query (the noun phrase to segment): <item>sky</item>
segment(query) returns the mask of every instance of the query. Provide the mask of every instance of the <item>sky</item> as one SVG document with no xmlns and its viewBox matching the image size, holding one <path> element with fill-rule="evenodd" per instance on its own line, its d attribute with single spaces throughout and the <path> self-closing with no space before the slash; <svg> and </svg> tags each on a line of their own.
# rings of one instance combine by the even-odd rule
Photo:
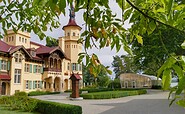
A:
<svg viewBox="0 0 185 114">
<path fill-rule="evenodd" d="M 111 63 L 113 62 L 113 56 L 118 55 L 122 55 L 127 53 L 122 49 L 118 52 L 117 53 L 115 49 L 111 50 L 110 47 L 106 47 L 102 49 L 98 49 L 94 48 L 88 50 L 89 55 L 90 54 L 93 53 L 97 54 L 102 64 L 106 66 L 110 66 L 110 70 L 114 71 L 113 70 Z M 66 10 L 66 15 L 61 15 L 60 18 L 61 25 L 58 29 L 54 29 L 51 33 L 51 31 L 46 32 L 46 34 L 55 38 L 57 38 L 63 36 L 64 36 L 64 31 L 62 29 L 63 26 L 67 25 L 67 24 L 69 20 L 69 7 L 67 7 Z M 85 27 L 84 24 L 85 22 L 83 20 L 83 10 L 80 11 L 75 13 L 76 15 L 75 19 L 77 24 L 82 27 L 81 33 L 83 32 Z M 115 0 L 110 0 L 109 5 L 110 3 L 110 7 L 113 13 L 117 14 L 117 17 L 120 18 L 121 18 L 121 12 L 122 14 L 121 8 L 120 10 L 118 6 L 115 2 Z M 31 41 L 37 42 L 38 43 L 46 45 L 45 40 L 40 41 L 40 39 L 33 33 L 31 33 Z M 127 22 L 124 26 L 125 28 L 129 28 L 130 26 Z M 115 74 L 114 73 L 110 76 L 113 77 L 114 77 Z"/>
</svg>

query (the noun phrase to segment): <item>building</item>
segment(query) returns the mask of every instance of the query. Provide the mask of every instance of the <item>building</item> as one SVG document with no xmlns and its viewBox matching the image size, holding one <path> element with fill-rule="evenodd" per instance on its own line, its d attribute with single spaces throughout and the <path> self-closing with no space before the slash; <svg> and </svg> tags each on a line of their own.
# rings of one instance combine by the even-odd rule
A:
<svg viewBox="0 0 185 114">
<path fill-rule="evenodd" d="M 152 86 L 161 85 L 161 80 L 159 77 L 158 80 L 156 76 L 147 75 L 145 74 L 140 74 L 128 73 L 124 73 L 120 75 L 120 78 L 121 88 L 151 88 Z"/>
<path fill-rule="evenodd" d="M 74 8 L 72 8 L 70 12 L 70 17 L 69 21 L 67 25 L 63 27 L 64 32 L 65 36 L 59 38 L 59 45 L 56 47 L 49 47 L 30 41 L 31 37 L 30 38 L 30 33 L 19 31 L 16 33 L 13 32 L 13 30 L 8 30 L 6 35 L 3 40 L 4 41 L 0 40 L 0 95 L 12 95 L 16 92 L 21 91 L 29 92 L 38 90 L 45 91 L 63 91 L 71 88 L 71 84 L 70 77 L 72 73 L 76 73 L 82 77 L 82 65 L 77 63 L 78 57 L 78 53 L 82 52 L 82 44 L 78 44 L 77 41 L 80 36 L 81 27 L 77 25 L 75 21 L 75 17 Z M 82 81 L 81 84 L 82 86 Z"/>
</svg>

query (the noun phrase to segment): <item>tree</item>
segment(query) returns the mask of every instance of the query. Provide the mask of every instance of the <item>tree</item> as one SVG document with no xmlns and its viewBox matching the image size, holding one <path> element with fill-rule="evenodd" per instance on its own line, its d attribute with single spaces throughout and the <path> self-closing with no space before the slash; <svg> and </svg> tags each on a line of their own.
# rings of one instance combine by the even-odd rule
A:
<svg viewBox="0 0 185 114">
<path fill-rule="evenodd" d="M 138 72 L 134 70 L 137 70 L 135 69 L 135 65 L 133 63 L 133 57 L 129 55 L 126 55 L 118 56 L 117 55 L 113 57 L 112 67 L 114 68 L 113 71 L 115 72 L 116 76 L 117 79 L 119 77 L 121 73 L 134 73 Z"/>
<path fill-rule="evenodd" d="M 170 54 L 176 53 L 174 54 L 178 55 L 182 55 L 184 54 L 184 50 L 183 50 L 180 45 L 184 40 L 184 34 L 176 30 L 171 29 L 164 26 L 158 26 L 158 29 L 156 30 L 151 34 L 150 35 L 146 34 L 143 37 L 143 45 L 139 44 L 135 39 L 131 44 L 131 48 L 133 52 L 134 56 L 135 55 L 133 59 L 134 59 L 134 63 L 133 64 L 144 73 L 157 76 L 157 71 L 164 63 L 166 59 L 170 57 Z"/>
<path fill-rule="evenodd" d="M 95 76 L 97 76 L 98 70 L 101 64 L 95 56 L 95 54 L 89 55 L 86 50 L 95 46 L 95 47 L 100 49 L 106 46 L 110 46 L 112 50 L 115 46 L 117 51 L 118 51 L 122 48 L 130 54 L 132 55 L 132 52 L 128 44 L 128 43 L 134 41 L 132 40 L 137 39 L 137 42 L 143 45 L 143 36 L 147 33 L 148 35 L 154 32 L 159 25 L 163 25 L 174 30 L 176 30 L 184 34 L 185 24 L 184 17 L 185 19 L 185 4 L 183 0 L 117 0 L 115 1 L 122 12 L 122 17 L 120 18 L 116 17 L 112 12 L 109 6 L 109 0 L 76 0 L 75 3 L 76 11 L 85 10 L 83 17 L 84 19 L 86 28 L 79 42 L 84 43 L 85 53 L 78 54 L 80 59 L 86 58 L 86 66 L 91 68 L 91 73 Z M 23 31 L 31 32 L 32 31 L 40 37 L 40 39 L 47 37 L 43 32 L 48 30 L 48 29 L 52 30 L 52 28 L 58 28 L 60 24 L 58 20 L 60 14 L 65 14 L 65 9 L 68 4 L 72 4 L 74 0 L 11 0 L 0 0 L 1 5 L 0 8 L 0 23 L 2 24 L 2 28 L 5 34 L 7 29 L 12 28 L 15 32 L 19 29 Z M 158 76 L 163 76 L 163 88 L 168 89 L 170 82 L 171 76 L 171 72 L 174 71 L 179 75 L 179 81 L 178 88 L 174 89 L 176 91 L 176 95 L 179 95 L 185 88 L 185 77 L 184 73 L 185 69 L 185 60 L 183 55 L 178 55 L 172 54 L 166 61 L 158 71 Z M 127 31 L 123 26 L 124 22 L 128 20 L 132 24 L 131 28 Z M 184 100 L 180 99 L 178 103 L 180 105 L 185 106 Z M 129 41 L 127 36 L 128 32 L 130 35 Z M 185 48 L 185 43 L 183 43 L 181 47 Z M 15 16 L 16 20 L 12 18 Z"/>
<path fill-rule="evenodd" d="M 46 38 L 46 46 L 51 47 L 58 46 L 58 39 L 52 38 L 48 38 L 50 37 Z"/>
</svg>

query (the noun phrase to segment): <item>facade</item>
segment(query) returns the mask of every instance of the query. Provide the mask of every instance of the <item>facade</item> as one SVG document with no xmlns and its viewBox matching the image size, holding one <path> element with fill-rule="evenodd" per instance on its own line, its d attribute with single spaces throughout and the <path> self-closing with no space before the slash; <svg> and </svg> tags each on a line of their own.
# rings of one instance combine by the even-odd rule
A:
<svg viewBox="0 0 185 114">
<path fill-rule="evenodd" d="M 156 76 L 153 76 L 144 74 L 140 74 L 128 73 L 124 73 L 120 75 L 120 79 L 121 87 L 124 88 L 151 88 L 152 86 L 161 85 L 161 80 L 159 77 L 158 80 Z"/>
<path fill-rule="evenodd" d="M 72 87 L 70 79 L 69 79 L 72 73 L 77 74 L 82 78 L 82 65 L 77 63 L 78 57 L 78 53 L 82 52 L 82 44 L 78 44 L 77 41 L 80 36 L 81 27 L 76 24 L 75 19 L 75 14 L 73 8 L 70 13 L 70 17 L 69 22 L 66 26 L 62 27 L 65 33 L 65 36 L 59 38 L 59 45 L 55 47 L 49 47 L 30 41 L 31 37 L 30 38 L 30 33 L 19 31 L 16 33 L 13 32 L 13 30 L 8 30 L 6 35 L 3 40 L 4 41 L 0 40 L 0 95 L 12 95 L 16 92 L 21 91 L 29 92 L 38 90 L 45 91 L 63 91 L 69 89 Z M 82 81 L 81 84 L 82 86 Z"/>
</svg>

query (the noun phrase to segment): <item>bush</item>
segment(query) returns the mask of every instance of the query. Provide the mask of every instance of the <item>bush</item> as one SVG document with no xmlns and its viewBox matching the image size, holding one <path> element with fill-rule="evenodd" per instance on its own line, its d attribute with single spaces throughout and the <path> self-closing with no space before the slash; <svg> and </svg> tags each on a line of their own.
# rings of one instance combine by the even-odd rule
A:
<svg viewBox="0 0 185 114">
<path fill-rule="evenodd" d="M 42 91 L 33 91 L 31 92 L 30 93 L 29 91 L 28 96 L 33 96 L 44 95 L 55 94 L 59 94 L 61 92 L 56 92 Z"/>
<path fill-rule="evenodd" d="M 7 106 L 12 110 L 19 110 L 29 112 L 39 112 L 43 114 L 74 114 L 82 114 L 82 108 L 79 106 L 67 104 L 56 103 L 54 102 L 44 101 L 32 98 L 20 96 L 5 96 L 0 98 L 0 104 L 3 104 Z"/>
<path fill-rule="evenodd" d="M 27 93 L 22 91 L 23 92 L 17 92 L 13 95 L 16 96 L 28 96 L 28 94 Z"/>
<path fill-rule="evenodd" d="M 108 88 L 121 88 L 120 79 L 115 79 L 109 83 Z"/>
<path fill-rule="evenodd" d="M 162 86 L 160 85 L 152 85 L 152 88 L 150 89 L 162 89 Z"/>
<path fill-rule="evenodd" d="M 41 113 L 44 114 L 62 114 L 60 113 L 65 114 L 82 114 L 82 108 L 80 106 L 65 104 L 58 103 L 54 102 L 44 101 L 39 101 L 38 104 L 36 111 Z"/>
<path fill-rule="evenodd" d="M 80 96 L 84 98 L 85 99 L 105 99 L 118 98 L 122 97 L 136 95 L 145 94 L 148 92 L 145 90 L 137 90 L 133 91 L 135 90 L 131 91 L 125 91 L 121 90 L 123 91 L 113 91 L 101 92 L 89 93 L 81 94 Z"/>
</svg>

